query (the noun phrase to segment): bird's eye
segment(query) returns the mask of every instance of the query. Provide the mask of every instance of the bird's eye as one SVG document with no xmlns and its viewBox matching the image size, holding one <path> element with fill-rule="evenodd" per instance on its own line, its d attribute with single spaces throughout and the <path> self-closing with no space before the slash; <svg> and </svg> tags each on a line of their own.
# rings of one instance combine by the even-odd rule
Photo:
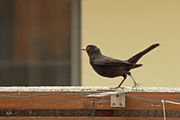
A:
<svg viewBox="0 0 180 120">
<path fill-rule="evenodd" d="M 86 51 L 89 51 L 90 49 L 90 47 L 88 47 L 87 46 Z"/>
</svg>

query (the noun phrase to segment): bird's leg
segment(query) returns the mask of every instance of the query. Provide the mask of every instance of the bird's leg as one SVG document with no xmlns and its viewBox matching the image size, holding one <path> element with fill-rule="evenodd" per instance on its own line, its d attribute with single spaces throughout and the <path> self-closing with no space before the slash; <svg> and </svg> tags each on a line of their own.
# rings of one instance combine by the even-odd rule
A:
<svg viewBox="0 0 180 120">
<path fill-rule="evenodd" d="M 135 88 L 136 88 L 136 91 L 138 86 L 139 88 L 139 86 L 131 74 L 131 72 L 129 75 L 133 81 L 134 83 L 134 87 L 133 85 L 132 89 Z"/>
<path fill-rule="evenodd" d="M 126 73 L 124 76 L 123 74 L 123 78 L 124 78 L 121 82 L 116 88 L 121 88 L 121 86 L 127 77 Z"/>
</svg>

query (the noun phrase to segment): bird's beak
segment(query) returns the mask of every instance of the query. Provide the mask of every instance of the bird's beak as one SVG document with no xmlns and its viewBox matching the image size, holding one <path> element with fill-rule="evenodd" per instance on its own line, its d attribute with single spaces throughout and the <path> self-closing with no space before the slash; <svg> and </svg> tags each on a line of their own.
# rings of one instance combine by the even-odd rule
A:
<svg viewBox="0 0 180 120">
<path fill-rule="evenodd" d="M 86 51 L 86 48 L 84 47 L 82 48 L 81 49 L 81 50 Z"/>
</svg>

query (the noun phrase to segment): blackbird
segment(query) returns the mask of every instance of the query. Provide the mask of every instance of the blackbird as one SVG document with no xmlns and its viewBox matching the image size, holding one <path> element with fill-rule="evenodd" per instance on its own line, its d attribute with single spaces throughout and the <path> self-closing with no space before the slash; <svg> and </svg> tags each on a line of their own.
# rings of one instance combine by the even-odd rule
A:
<svg viewBox="0 0 180 120">
<path fill-rule="evenodd" d="M 117 88 L 121 87 L 122 83 L 124 82 L 127 77 L 128 74 L 134 82 L 134 86 L 131 88 L 137 88 L 139 86 L 136 82 L 131 74 L 130 70 L 139 67 L 143 65 L 141 64 L 136 64 L 139 59 L 144 55 L 153 49 L 159 46 L 160 44 L 158 43 L 156 44 L 154 44 L 149 47 L 141 52 L 135 55 L 127 60 L 120 60 L 109 57 L 106 56 L 102 54 L 99 48 L 94 45 L 89 45 L 85 48 L 80 49 L 86 51 L 89 57 L 90 64 L 95 71 L 96 72 L 100 75 L 104 77 L 112 78 L 116 77 L 121 76 L 124 78 L 118 86 Z"/>
</svg>

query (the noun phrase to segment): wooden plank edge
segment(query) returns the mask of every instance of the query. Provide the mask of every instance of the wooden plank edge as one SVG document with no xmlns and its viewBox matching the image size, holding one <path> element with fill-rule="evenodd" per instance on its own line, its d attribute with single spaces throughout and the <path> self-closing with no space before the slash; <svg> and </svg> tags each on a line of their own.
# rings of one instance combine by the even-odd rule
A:
<svg viewBox="0 0 180 120">
<path fill-rule="evenodd" d="M 180 93 L 180 88 L 161 87 L 138 87 L 137 90 L 132 90 L 132 87 L 123 87 L 123 89 L 119 88 L 119 89 L 114 88 L 116 87 L 110 87 L 94 86 L 45 86 L 31 87 L 33 86 L 25 87 L 13 86 L 11 87 L 0 87 L 0 92 L 92 92 L 105 91 L 109 91 L 126 92 L 163 92 Z"/>
<path fill-rule="evenodd" d="M 91 117 L 0 117 L 0 120 L 8 120 L 6 119 L 11 120 L 92 120 L 93 118 Z M 145 120 L 143 119 L 148 120 L 163 120 L 163 118 L 161 117 L 95 117 L 94 116 L 94 120 L 133 120 L 131 119 L 136 120 Z M 180 118 L 166 118 L 169 120 L 180 120 Z"/>
</svg>

